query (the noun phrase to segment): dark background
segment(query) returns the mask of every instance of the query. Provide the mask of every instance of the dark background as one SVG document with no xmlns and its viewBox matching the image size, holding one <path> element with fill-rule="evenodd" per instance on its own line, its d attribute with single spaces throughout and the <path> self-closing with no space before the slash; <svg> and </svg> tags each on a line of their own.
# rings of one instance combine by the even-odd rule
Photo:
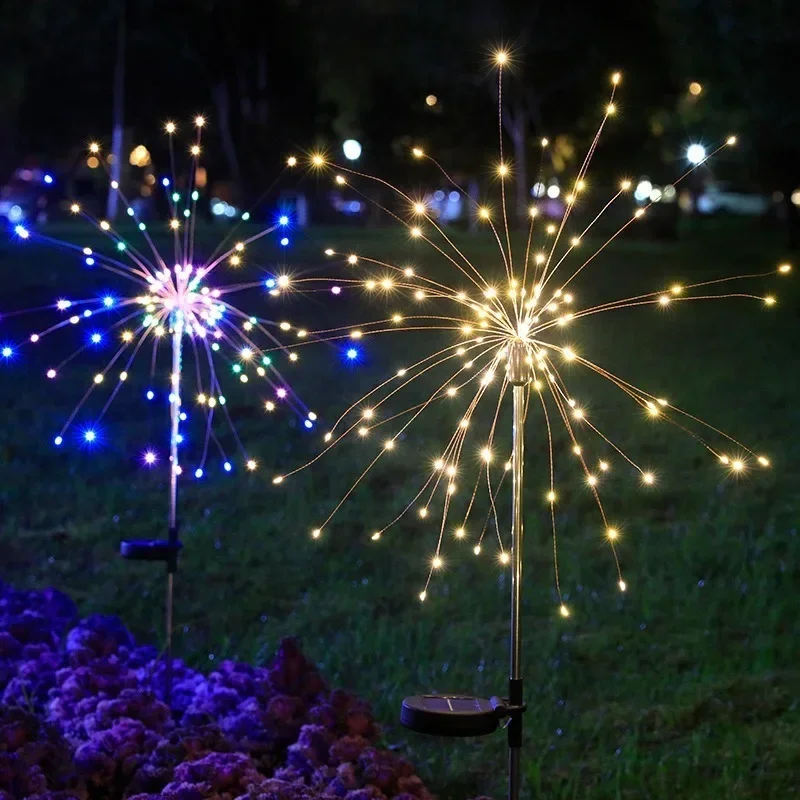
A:
<svg viewBox="0 0 800 800">
<path fill-rule="evenodd" d="M 728 168 L 729 176 L 765 192 L 781 191 L 787 199 L 800 183 L 797 133 L 800 109 L 794 59 L 800 48 L 800 4 L 774 0 L 613 0 L 601 3 L 453 0 L 208 0 L 75 2 L 1 0 L 0 5 L 0 179 L 24 161 L 49 165 L 95 136 L 109 143 L 112 124 L 114 70 L 119 48 L 120 21 L 124 22 L 124 125 L 136 142 L 155 139 L 165 118 L 184 119 L 200 110 L 209 115 L 213 176 L 234 182 L 250 194 L 260 190 L 288 149 L 326 144 L 337 152 L 343 138 L 356 137 L 364 144 L 363 163 L 394 179 L 403 168 L 408 143 L 422 140 L 449 164 L 485 163 L 497 144 L 491 111 L 495 101 L 491 51 L 503 45 L 513 53 L 513 74 L 506 86 L 505 133 L 512 144 L 529 149 L 541 136 L 564 137 L 559 145 L 566 154 L 593 130 L 613 69 L 624 71 L 619 119 L 600 166 L 607 171 L 673 168 L 691 141 L 719 142 L 732 131 L 741 137 L 740 155 Z M 695 99 L 686 91 L 691 80 L 701 82 L 704 92 Z M 430 93 L 438 98 L 435 107 L 424 103 Z"/>
</svg>

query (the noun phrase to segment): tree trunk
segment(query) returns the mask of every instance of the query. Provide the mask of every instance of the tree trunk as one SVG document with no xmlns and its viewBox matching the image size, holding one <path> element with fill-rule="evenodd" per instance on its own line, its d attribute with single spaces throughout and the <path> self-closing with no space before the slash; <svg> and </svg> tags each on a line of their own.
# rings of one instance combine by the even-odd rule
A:
<svg viewBox="0 0 800 800">
<path fill-rule="evenodd" d="M 231 127 L 231 116 L 229 88 L 226 82 L 222 81 L 212 88 L 212 95 L 217 111 L 222 148 L 228 165 L 230 176 L 235 185 L 234 192 L 238 193 L 241 188 L 241 176 L 240 167 Z"/>
<path fill-rule="evenodd" d="M 527 130 L 526 119 L 524 116 L 521 123 L 516 127 L 512 136 L 515 158 L 514 169 L 516 197 L 516 210 L 518 223 L 523 226 L 528 216 L 529 192 L 527 170 Z"/>
<path fill-rule="evenodd" d="M 523 226 L 528 214 L 529 191 L 527 169 L 527 151 L 528 115 L 521 103 L 515 103 L 516 107 L 513 112 L 508 109 L 503 109 L 503 128 L 512 141 L 514 152 L 514 162 L 513 167 L 515 187 L 516 221 Z"/>
<path fill-rule="evenodd" d="M 256 117 L 259 124 L 263 126 L 267 125 L 268 118 L 267 95 L 267 61 L 266 52 L 263 45 L 259 49 L 257 55 L 256 96 L 257 96 Z"/>
</svg>

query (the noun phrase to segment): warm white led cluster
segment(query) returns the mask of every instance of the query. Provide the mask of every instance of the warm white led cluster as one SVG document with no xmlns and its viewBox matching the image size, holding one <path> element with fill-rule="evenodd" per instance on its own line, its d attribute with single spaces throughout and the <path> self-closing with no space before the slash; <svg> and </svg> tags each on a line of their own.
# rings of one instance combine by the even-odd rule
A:
<svg viewBox="0 0 800 800">
<path fill-rule="evenodd" d="M 399 447 L 405 433 L 426 409 L 441 401 L 454 405 L 454 426 L 439 455 L 432 459 L 423 485 L 403 510 L 369 534 L 372 542 L 382 541 L 385 532 L 415 510 L 418 521 L 429 526 L 436 498 L 438 536 L 419 599 L 426 599 L 432 574 L 445 567 L 443 549 L 448 531 L 457 540 L 472 540 L 472 550 L 479 555 L 488 524 L 470 525 L 479 486 L 488 488 L 489 516 L 498 537 L 497 561 L 507 565 L 510 554 L 500 535 L 495 499 L 510 465 L 495 452 L 496 424 L 507 392 L 506 359 L 511 343 L 522 343 L 530 373 L 528 400 L 541 410 L 542 427 L 550 443 L 549 487 L 543 494 L 551 513 L 554 543 L 556 494 L 552 426 L 559 419 L 567 432 L 571 453 L 598 507 L 603 536 L 616 562 L 618 589 L 626 591 L 616 550 L 624 527 L 609 521 L 598 491 L 614 460 L 634 473 L 643 487 L 654 487 L 658 474 L 623 451 L 595 424 L 588 397 L 579 402 L 567 388 L 565 366 L 584 368 L 610 381 L 640 407 L 645 418 L 685 429 L 735 476 L 753 467 L 769 467 L 769 460 L 658 396 L 638 388 L 581 355 L 567 338 L 572 326 L 588 316 L 644 305 L 666 310 L 677 303 L 709 298 L 748 297 L 773 306 L 774 296 L 719 290 L 722 283 L 774 272 L 679 285 L 620 300 L 581 307 L 572 283 L 614 239 L 643 216 L 654 200 L 635 210 L 614 234 L 600 244 L 586 240 L 599 218 L 632 189 L 626 178 L 594 217 L 571 232 L 583 195 L 591 190 L 587 169 L 607 121 L 619 111 L 615 95 L 622 75 L 611 75 L 612 91 L 587 155 L 564 199 L 563 215 L 551 221 L 539 205 L 530 207 L 527 248 L 513 253 L 506 201 L 506 183 L 514 179 L 514 167 L 501 155 L 495 166 L 500 192 L 498 210 L 482 203 L 473 210 L 496 240 L 505 277 L 491 280 L 482 265 L 474 264 L 438 221 L 427 199 L 411 195 L 385 181 L 350 168 L 332 165 L 324 152 L 312 153 L 307 163 L 311 170 L 334 170 L 334 183 L 355 188 L 360 181 L 373 181 L 394 192 L 402 208 L 396 214 L 412 239 L 427 243 L 444 261 L 452 277 L 428 276 L 418 269 L 328 247 L 324 255 L 343 259 L 348 278 L 297 277 L 290 280 L 295 291 L 339 290 L 344 286 L 362 289 L 366 297 L 392 298 L 411 306 L 369 323 L 305 333 L 306 343 L 360 338 L 401 331 L 444 331 L 453 334 L 453 343 L 439 350 L 419 350 L 415 358 L 346 409 L 323 436 L 323 451 L 312 460 L 272 479 L 279 485 L 353 435 L 365 441 L 373 454 L 352 486 L 311 533 L 318 540 L 339 509 L 377 464 Z M 404 388 L 422 385 L 422 378 L 434 380 L 437 389 L 421 388 L 417 402 L 400 413 L 390 407 Z M 475 431 L 476 410 L 482 402 L 494 406 L 489 430 Z M 449 183 L 461 191 L 442 166 L 420 146 L 411 148 L 412 157 L 432 163 Z M 503 50 L 495 55 L 500 79 L 510 56 Z M 370 445 L 374 433 L 387 424 L 394 432 Z M 730 136 L 709 156 L 736 143 Z M 450 523 L 458 497 L 462 497 L 457 521 Z M 695 164 L 674 182 L 676 186 L 696 168 Z M 293 155 L 286 164 L 297 167 L 301 161 Z M 566 617 L 571 612 L 561 600 L 560 613 Z M 776 272 L 786 275 L 791 267 L 784 263 Z M 725 452 L 710 440 L 726 442 Z M 561 595 L 556 561 L 556 587 Z M 705 428 L 709 441 L 699 434 Z"/>
</svg>

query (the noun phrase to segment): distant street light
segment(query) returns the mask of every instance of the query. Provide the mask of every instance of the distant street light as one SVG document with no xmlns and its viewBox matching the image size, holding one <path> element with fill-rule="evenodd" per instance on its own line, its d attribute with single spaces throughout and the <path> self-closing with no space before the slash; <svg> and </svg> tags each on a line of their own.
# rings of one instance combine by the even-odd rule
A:
<svg viewBox="0 0 800 800">
<path fill-rule="evenodd" d="M 358 159 L 362 152 L 362 145 L 356 140 L 352 139 L 344 140 L 343 147 L 344 156 L 349 160 L 354 161 Z"/>
<path fill-rule="evenodd" d="M 707 155 L 705 147 L 699 144 L 692 144 L 687 148 L 686 155 L 687 160 L 693 165 L 697 165 L 704 161 Z"/>
</svg>

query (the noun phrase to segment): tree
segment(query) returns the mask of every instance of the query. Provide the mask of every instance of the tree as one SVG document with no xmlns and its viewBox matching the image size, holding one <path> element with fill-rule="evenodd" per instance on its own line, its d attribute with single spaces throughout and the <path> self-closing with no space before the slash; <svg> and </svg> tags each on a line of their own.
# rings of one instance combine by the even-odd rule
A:
<svg viewBox="0 0 800 800">
<path fill-rule="evenodd" d="M 745 151 L 753 162 L 755 175 L 768 189 L 782 192 L 790 246 L 797 247 L 800 242 L 797 208 L 791 201 L 792 194 L 800 185 L 800 143 L 796 135 L 800 122 L 800 90 L 796 81 L 797 55 L 800 51 L 800 4 L 791 0 L 688 0 L 658 0 L 659 20 L 666 37 L 671 43 L 670 53 L 674 69 L 683 81 L 695 80 L 704 85 L 708 114 L 718 131 L 739 133 Z"/>
<path fill-rule="evenodd" d="M 375 116 L 395 121 L 397 139 L 413 138 L 408 132 L 421 131 L 440 138 L 451 154 L 468 155 L 468 161 L 485 163 L 485 150 L 497 148 L 497 131 L 486 100 L 497 99 L 497 85 L 493 76 L 492 50 L 506 46 L 513 56 L 504 83 L 502 130 L 510 143 L 516 184 L 514 202 L 518 217 L 526 218 L 530 185 L 529 154 L 543 135 L 576 128 L 575 111 L 585 108 L 583 97 L 593 97 L 592 110 L 600 109 L 599 96 L 611 71 L 644 47 L 641 41 L 628 41 L 627 28 L 652 31 L 650 12 L 631 0 L 619 0 L 612 6 L 564 0 L 555 4 L 538 0 L 452 0 L 443 3 L 426 0 L 308 0 L 303 4 L 314 37 L 321 97 L 331 106 L 332 126 L 340 137 L 355 135 Z M 424 107 L 422 100 L 429 92 L 438 96 L 438 116 Z"/>
</svg>

